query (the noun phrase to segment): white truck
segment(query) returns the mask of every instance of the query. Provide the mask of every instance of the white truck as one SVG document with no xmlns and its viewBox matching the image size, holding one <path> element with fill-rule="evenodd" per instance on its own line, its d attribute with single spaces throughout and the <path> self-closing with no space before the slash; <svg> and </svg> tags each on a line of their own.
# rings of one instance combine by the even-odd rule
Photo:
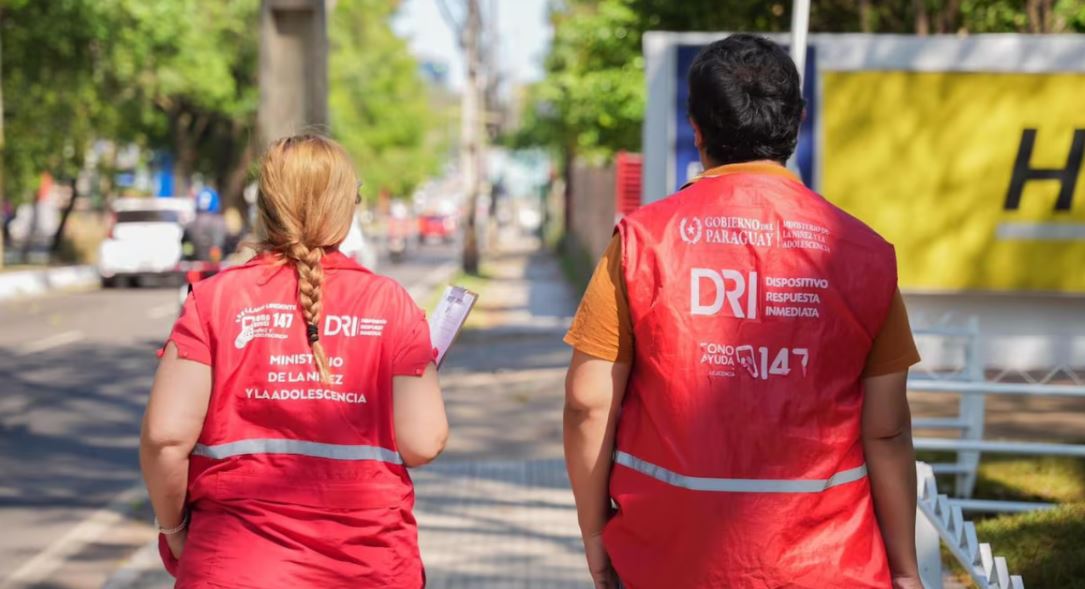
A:
<svg viewBox="0 0 1085 589">
<path fill-rule="evenodd" d="M 141 284 L 153 277 L 176 277 L 181 270 L 182 253 L 182 240 L 185 226 L 195 217 L 194 203 L 191 199 L 173 198 L 118 198 L 111 206 L 113 218 L 108 238 L 103 241 L 99 250 L 98 267 L 103 287 L 122 286 L 132 283 Z"/>
</svg>

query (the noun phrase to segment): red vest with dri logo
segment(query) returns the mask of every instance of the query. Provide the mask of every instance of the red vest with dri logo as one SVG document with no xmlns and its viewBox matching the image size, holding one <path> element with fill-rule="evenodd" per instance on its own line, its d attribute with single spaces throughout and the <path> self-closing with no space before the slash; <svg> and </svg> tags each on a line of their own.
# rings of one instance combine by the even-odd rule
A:
<svg viewBox="0 0 1085 589">
<path fill-rule="evenodd" d="M 177 587 L 419 588 L 424 584 L 413 509 L 415 491 L 398 451 L 394 435 L 392 381 L 396 374 L 420 374 L 433 356 L 425 317 L 398 283 L 373 274 L 335 251 L 321 262 L 325 270 L 320 338 L 329 359 L 332 382 L 323 384 L 312 361 L 293 268 L 263 258 L 196 284 L 172 337 L 183 357 L 196 359 L 202 350 L 213 371 L 213 388 L 203 429 L 191 458 L 187 502 L 192 514 L 188 542 L 179 565 L 165 558 L 177 574 Z M 206 349 L 179 339 L 181 330 L 205 337 Z"/>
<path fill-rule="evenodd" d="M 893 247 L 868 228 L 785 174 L 739 172 L 703 178 L 676 194 L 626 217 L 619 226 L 636 355 L 619 422 L 610 490 L 619 510 L 605 530 L 605 546 L 620 577 L 632 589 L 676 587 L 779 588 L 884 588 L 890 583 L 884 547 L 874 514 L 861 444 L 862 372 L 874 338 L 883 323 L 897 283 Z"/>
</svg>

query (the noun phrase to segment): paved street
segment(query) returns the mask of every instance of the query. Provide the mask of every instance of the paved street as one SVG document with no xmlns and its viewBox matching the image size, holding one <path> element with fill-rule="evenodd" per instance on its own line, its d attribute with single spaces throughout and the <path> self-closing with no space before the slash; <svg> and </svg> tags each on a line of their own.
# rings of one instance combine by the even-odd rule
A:
<svg viewBox="0 0 1085 589">
<path fill-rule="evenodd" d="M 145 505 L 128 516 L 139 493 L 124 493 L 139 482 L 137 449 L 139 424 L 155 365 L 153 353 L 166 336 L 178 309 L 178 290 L 173 288 L 130 290 L 106 290 L 50 295 L 33 300 L 0 303 L 0 531 L 0 587 L 99 587 L 112 571 L 150 536 Z M 426 247 L 399 266 L 384 262 L 380 269 L 397 278 L 417 295 L 430 291 L 433 282 L 454 268 L 456 248 Z"/>
</svg>

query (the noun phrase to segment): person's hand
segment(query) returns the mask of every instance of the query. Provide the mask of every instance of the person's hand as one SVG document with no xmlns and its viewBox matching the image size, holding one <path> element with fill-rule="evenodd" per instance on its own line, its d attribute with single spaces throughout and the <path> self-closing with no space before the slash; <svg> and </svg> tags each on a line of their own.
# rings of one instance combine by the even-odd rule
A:
<svg viewBox="0 0 1085 589">
<path fill-rule="evenodd" d="M 180 559 L 183 552 L 187 537 L 188 530 L 186 529 L 174 534 L 164 536 L 171 553 L 175 558 Z"/>
<path fill-rule="evenodd" d="M 618 579 L 603 545 L 602 533 L 582 537 L 589 569 L 595 589 L 616 589 L 618 585 Z"/>
<path fill-rule="evenodd" d="M 901 576 L 894 576 L 892 580 L 892 589 L 924 589 L 919 577 L 912 575 L 903 575 Z"/>
</svg>

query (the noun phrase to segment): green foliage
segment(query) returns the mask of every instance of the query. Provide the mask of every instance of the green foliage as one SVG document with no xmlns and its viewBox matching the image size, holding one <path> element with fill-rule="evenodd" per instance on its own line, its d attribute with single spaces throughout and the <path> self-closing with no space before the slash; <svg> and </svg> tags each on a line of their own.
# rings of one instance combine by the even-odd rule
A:
<svg viewBox="0 0 1085 589">
<path fill-rule="evenodd" d="M 17 199 L 32 190 L 41 171 L 70 176 L 80 168 L 86 148 L 93 139 L 131 140 L 150 148 L 167 148 L 176 152 L 184 165 L 182 172 L 202 171 L 212 177 L 222 176 L 224 166 L 236 160 L 243 141 L 228 141 L 251 131 L 257 107 L 256 65 L 259 0 L 94 0 L 8 2 L 4 5 L 2 34 L 7 194 Z"/>
<path fill-rule="evenodd" d="M 112 74 L 109 94 L 114 97 L 118 119 L 111 135 L 120 139 L 137 141 L 149 147 L 169 149 L 175 155 L 184 190 L 183 177 L 199 171 L 236 197 L 239 186 L 223 186 L 237 166 L 248 166 L 242 155 L 253 132 L 259 99 L 257 80 L 259 0 L 235 0 L 227 3 L 213 0 L 181 0 L 148 2 L 144 0 L 109 0 L 105 2 L 113 11 L 117 24 L 110 38 L 108 58 Z"/>
<path fill-rule="evenodd" d="M 516 146 L 547 145 L 571 157 L 608 158 L 620 150 L 639 150 L 645 86 L 641 41 L 644 32 L 651 30 L 684 31 L 742 31 L 781 32 L 790 29 L 791 1 L 731 0 L 723 6 L 716 0 L 554 0 L 551 17 L 555 35 L 546 63 L 547 78 L 530 89 L 523 127 L 511 141 Z M 1085 0 L 1057 0 L 1053 6 L 1053 17 L 1043 25 L 1030 21 L 1025 0 L 924 0 L 922 14 L 913 0 L 876 1 L 824 0 L 812 3 L 810 23 L 812 32 L 841 32 L 916 33 L 924 15 L 929 33 L 955 33 L 962 31 L 978 33 L 1046 31 L 1051 32 L 1085 31 Z"/>
<path fill-rule="evenodd" d="M 1085 460 L 1063 457 L 985 457 L 980 466 L 976 492 L 977 496 L 989 499 L 1058 502 L 1085 502 Z"/>
<path fill-rule="evenodd" d="M 977 535 L 982 541 L 990 543 L 995 553 L 1006 557 L 1009 568 L 1014 574 L 1021 574 L 1028 587 L 1085 588 L 1085 559 L 1081 559 L 1081 550 L 1085 543 L 1085 503 L 1079 502 L 1060 506 L 1056 509 L 1013 515 L 1006 515 L 981 521 L 977 525 Z"/>
<path fill-rule="evenodd" d="M 618 149 L 636 149 L 640 141 L 640 121 L 643 115 L 643 59 L 640 54 L 641 23 L 639 15 L 627 1 L 607 2 L 574 2 L 563 11 L 555 11 L 551 16 L 555 34 L 546 65 L 548 77 L 528 91 L 533 105 L 525 115 L 525 126 L 516 144 L 546 144 L 586 156 L 606 156 Z"/>
<path fill-rule="evenodd" d="M 45 2 L 22 1 L 4 3 L 2 10 L 2 70 L 6 142 L 4 174 L 9 195 L 24 197 L 36 187 L 38 174 L 47 169 L 61 175 L 70 175 L 78 169 L 84 146 L 93 136 L 97 127 L 107 119 L 107 109 L 98 94 L 98 83 L 106 74 L 100 55 L 109 34 L 108 18 L 100 5 L 88 2 Z"/>
<path fill-rule="evenodd" d="M 255 157 L 253 139 L 259 102 L 258 78 L 260 0 L 0 0 L 7 154 L 3 162 L 9 197 L 24 198 L 34 190 L 41 171 L 70 176 L 80 169 L 87 146 L 95 139 L 109 139 L 172 152 L 177 162 L 179 192 L 187 175 L 198 172 L 217 184 L 228 202 L 237 198 Z M 329 84 L 332 131 L 351 153 L 370 187 L 406 195 L 435 168 L 443 147 L 428 132 L 437 125 L 428 103 L 427 89 L 404 42 L 394 35 L 388 22 L 398 3 L 385 0 L 340 0 L 330 22 Z"/>
<path fill-rule="evenodd" d="M 335 137 L 351 154 L 364 180 L 367 198 L 386 190 L 391 196 L 408 196 L 414 188 L 435 170 L 442 150 L 428 130 L 440 126 L 430 107 L 426 86 L 419 73 L 418 65 L 409 53 L 406 43 L 394 34 L 388 24 L 396 5 L 385 0 L 339 0 L 331 22 L 329 70 L 331 125 Z"/>
</svg>

